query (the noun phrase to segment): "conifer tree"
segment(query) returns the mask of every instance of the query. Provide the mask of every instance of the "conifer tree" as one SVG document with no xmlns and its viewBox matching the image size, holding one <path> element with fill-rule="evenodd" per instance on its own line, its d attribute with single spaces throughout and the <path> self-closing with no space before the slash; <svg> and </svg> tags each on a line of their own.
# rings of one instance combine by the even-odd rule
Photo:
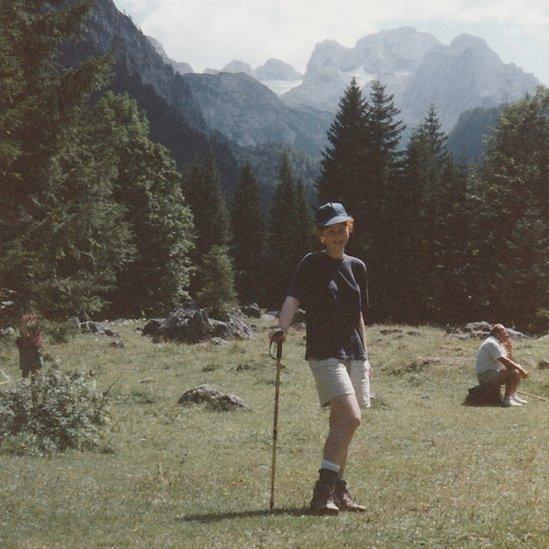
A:
<svg viewBox="0 0 549 549">
<path fill-rule="evenodd" d="M 448 322 L 462 317 L 466 304 L 466 287 L 464 278 L 467 230 L 467 209 L 465 205 L 467 198 L 466 177 L 455 168 L 446 149 L 446 136 L 440 129 L 440 123 L 435 109 L 432 105 L 420 126 L 412 134 L 406 153 L 405 167 L 397 204 L 399 224 L 397 228 L 397 257 L 406 254 L 407 260 L 401 266 L 399 273 L 402 282 L 395 286 L 403 291 L 399 299 L 411 313 L 405 321 L 421 321 L 440 320 Z"/>
<path fill-rule="evenodd" d="M 197 268 L 196 275 L 191 279 L 190 294 L 199 297 L 199 304 L 202 305 L 199 296 L 205 297 L 201 291 L 210 280 L 206 277 L 207 269 L 215 267 L 219 261 L 224 264 L 230 263 L 229 250 L 230 241 L 229 218 L 224 197 L 221 191 L 218 172 L 213 154 L 210 154 L 205 165 L 193 164 L 183 177 L 183 192 L 192 210 L 195 225 L 196 239 L 196 246 L 192 258 Z M 217 248 L 212 256 L 207 256 L 215 246 Z M 221 255 L 227 256 L 221 261 Z M 230 292 L 235 292 L 233 287 Z"/>
<path fill-rule="evenodd" d="M 366 130 L 363 177 L 363 190 L 354 207 L 356 223 L 354 236 L 349 250 L 366 259 L 368 267 L 371 292 L 372 319 L 386 319 L 391 309 L 391 293 L 396 282 L 393 278 L 395 258 L 396 236 L 394 209 L 398 196 L 398 185 L 400 178 L 401 154 L 398 150 L 401 134 L 405 126 L 397 119 L 400 112 L 394 105 L 393 96 L 386 93 L 385 86 L 374 80 L 366 108 L 365 117 Z"/>
<path fill-rule="evenodd" d="M 526 263 L 531 260 L 531 270 L 542 283 L 548 266 L 541 266 L 535 253 L 525 250 L 514 259 L 509 250 L 516 250 L 519 243 L 533 245 L 532 234 L 536 234 L 541 243 L 545 241 L 543 235 L 547 235 L 547 222 L 549 210 L 549 125 L 547 113 L 549 109 L 549 89 L 540 86 L 535 94 L 508 106 L 502 112 L 498 125 L 489 141 L 477 191 L 477 207 L 472 245 L 474 264 L 470 274 L 476 282 L 478 289 L 475 299 L 481 310 L 487 316 L 500 318 L 503 322 L 511 320 L 528 324 L 544 304 L 541 294 L 536 305 L 531 301 L 530 288 L 539 286 L 538 282 L 530 281 L 530 287 L 522 287 L 521 293 L 517 288 L 511 302 L 528 304 L 528 314 L 523 306 L 513 315 L 505 292 L 506 284 L 513 284 L 510 279 L 517 277 L 522 278 Z M 529 235 L 519 239 L 519 228 L 527 225 L 533 226 Z M 544 227 L 538 224 L 532 225 L 533 212 L 538 212 Z"/>
<path fill-rule="evenodd" d="M 97 105 L 88 118 L 90 127 L 99 142 L 103 142 L 116 154 L 117 176 L 114 181 L 115 198 L 125 209 L 124 217 L 131 229 L 136 250 L 136 257 L 118 273 L 116 290 L 111 296 L 113 310 L 119 315 L 148 315 L 161 314 L 189 298 L 188 293 L 191 267 L 190 256 L 194 238 L 194 229 L 191 211 L 184 199 L 181 189 L 181 177 L 165 148 L 150 141 L 147 119 L 134 101 L 126 95 L 116 96 L 109 92 Z"/>
<path fill-rule="evenodd" d="M 229 218 L 225 200 L 221 191 L 219 177 L 214 156 L 210 154 L 205 165 L 195 164 L 184 174 L 183 187 L 183 193 L 187 200 L 193 213 L 197 237 L 194 255 L 197 262 L 214 246 L 227 246 L 229 242 Z"/>
<path fill-rule="evenodd" d="M 296 241 L 296 253 L 298 257 L 303 257 L 306 253 L 310 252 L 313 247 L 315 239 L 315 228 L 312 209 L 307 199 L 307 194 L 305 186 L 301 181 L 296 181 L 296 203 L 295 207 L 296 215 L 296 233 L 298 237 Z"/>
<path fill-rule="evenodd" d="M 201 286 L 197 293 L 197 297 L 200 305 L 209 309 L 213 317 L 223 315 L 229 311 L 231 307 L 235 305 L 237 301 L 234 286 L 234 273 L 231 261 L 225 247 L 215 245 L 206 253 L 202 261 L 201 270 Z"/>
<path fill-rule="evenodd" d="M 6 55 L 0 55 L 0 73 L 12 79 L 9 99 L 18 113 L 11 137 L 18 149 L 8 162 L 12 176 L 5 178 L 3 192 L 4 204 L 0 211 L 0 276 L 6 286 L 18 291 L 21 302 L 31 300 L 45 315 L 56 316 L 81 310 L 93 313 L 103 306 L 105 294 L 112 288 L 117 270 L 130 258 L 132 253 L 127 226 L 122 222 L 122 210 L 114 203 L 111 182 L 114 165 L 112 155 L 98 147 L 83 130 L 82 117 L 91 94 L 105 82 L 109 66 L 108 58 L 92 59 L 69 70 L 63 70 L 56 64 L 55 57 L 59 44 L 78 31 L 91 5 L 89 1 L 76 3 L 15 0 L 2 15 L 13 23 L 4 42 L 13 55 L 6 68 Z M 9 108 L 5 120 L 11 117 Z"/>
<path fill-rule="evenodd" d="M 260 207 L 259 188 L 250 164 L 246 163 L 242 168 L 239 183 L 233 198 L 233 204 L 231 220 L 233 242 L 232 253 L 236 274 L 236 288 L 241 303 L 248 303 L 262 301 L 263 287 L 260 274 L 265 267 L 265 230 Z"/>
<path fill-rule="evenodd" d="M 283 154 L 281 161 L 279 181 L 275 191 L 269 214 L 268 235 L 268 272 L 266 277 L 269 294 L 266 299 L 268 304 L 272 306 L 279 306 L 286 295 L 293 274 L 300 260 L 310 250 L 312 229 L 311 219 L 303 188 L 295 182 L 288 156 Z"/>
<path fill-rule="evenodd" d="M 349 206 L 363 194 L 365 167 L 364 163 L 365 145 L 365 118 L 366 104 L 362 96 L 362 92 L 355 79 L 353 78 L 340 101 L 335 119 L 328 132 L 329 147 L 323 152 L 322 172 L 317 185 L 317 193 L 320 203 L 332 201 L 341 202 Z"/>
</svg>

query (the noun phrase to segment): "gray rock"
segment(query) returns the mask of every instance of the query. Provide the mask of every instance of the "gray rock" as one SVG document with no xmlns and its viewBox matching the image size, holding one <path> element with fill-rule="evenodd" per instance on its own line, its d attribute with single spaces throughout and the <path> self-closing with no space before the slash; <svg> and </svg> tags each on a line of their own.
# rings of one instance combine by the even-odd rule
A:
<svg viewBox="0 0 549 549">
<path fill-rule="evenodd" d="M 261 313 L 262 315 L 261 309 L 257 303 L 252 303 L 252 304 L 242 307 L 241 311 L 245 315 L 249 317 L 256 318 L 261 318 Z"/>
<path fill-rule="evenodd" d="M 408 335 L 418 337 L 422 336 L 422 332 L 418 329 L 414 329 L 410 330 L 407 330 L 406 333 Z"/>
<path fill-rule="evenodd" d="M 470 335 L 464 334 L 454 333 L 450 333 L 446 335 L 448 338 L 453 339 L 464 341 L 470 339 L 471 337 Z"/>
<path fill-rule="evenodd" d="M 520 339 L 526 338 L 530 337 L 521 332 L 511 328 L 507 328 L 507 331 L 510 337 L 514 339 Z"/>
<path fill-rule="evenodd" d="M 154 335 L 160 331 L 165 327 L 165 323 L 164 319 L 151 319 L 141 330 L 143 335 Z M 140 330 L 137 327 L 136 330 Z"/>
<path fill-rule="evenodd" d="M 540 360 L 540 361 L 538 364 L 538 369 L 549 369 L 549 362 L 544 360 Z"/>
<path fill-rule="evenodd" d="M 190 307 L 174 309 L 163 319 L 155 319 L 148 322 L 143 330 L 143 334 L 153 336 L 155 341 L 171 340 L 188 343 L 195 343 L 216 338 L 219 344 L 223 344 L 221 340 L 242 339 L 251 339 L 254 335 L 252 329 L 236 314 L 228 315 L 225 320 L 210 319 L 206 311 Z"/>
<path fill-rule="evenodd" d="M 0 337 L 8 337 L 13 335 L 17 332 L 16 331 L 14 328 L 10 327 L 7 327 L 5 328 L 0 330 Z"/>
<path fill-rule="evenodd" d="M 185 392 L 179 399 L 177 403 L 184 405 L 207 403 L 214 409 L 223 411 L 236 410 L 251 410 L 246 402 L 236 395 L 232 394 L 224 394 L 210 385 L 205 384 Z"/>
<path fill-rule="evenodd" d="M 474 333 L 481 332 L 488 333 L 491 331 L 492 325 L 484 320 L 479 322 L 470 322 L 464 326 L 463 331 L 470 333 Z"/>
<path fill-rule="evenodd" d="M 91 321 L 85 321 L 80 324 L 80 328 L 82 333 L 105 334 L 105 327 L 101 324 Z"/>
<path fill-rule="evenodd" d="M 67 319 L 67 323 L 71 324 L 72 325 L 78 329 L 80 329 L 81 325 L 80 319 L 76 316 L 72 316 Z"/>
<path fill-rule="evenodd" d="M 109 347 L 116 348 L 125 348 L 125 344 L 121 341 L 114 341 L 109 344 Z"/>
<path fill-rule="evenodd" d="M 261 316 L 261 320 L 268 322 L 273 322 L 277 320 L 277 317 L 271 314 L 267 313 L 266 313 Z"/>
<path fill-rule="evenodd" d="M 219 337 L 214 337 L 209 340 L 209 342 L 212 344 L 218 346 L 225 346 L 229 344 L 230 343 L 226 340 Z"/>
</svg>

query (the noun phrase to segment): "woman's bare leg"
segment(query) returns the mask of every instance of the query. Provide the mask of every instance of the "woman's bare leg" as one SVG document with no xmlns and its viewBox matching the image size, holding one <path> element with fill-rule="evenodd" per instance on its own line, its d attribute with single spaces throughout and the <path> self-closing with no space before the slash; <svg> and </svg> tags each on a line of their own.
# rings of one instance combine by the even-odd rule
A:
<svg viewBox="0 0 549 549">
<path fill-rule="evenodd" d="M 349 446 L 355 432 L 361 421 L 361 412 L 356 398 L 354 394 L 341 395 L 332 399 L 329 423 L 329 432 L 325 443 L 323 457 L 324 459 L 340 466 L 340 475 L 342 476 L 346 464 Z"/>
</svg>

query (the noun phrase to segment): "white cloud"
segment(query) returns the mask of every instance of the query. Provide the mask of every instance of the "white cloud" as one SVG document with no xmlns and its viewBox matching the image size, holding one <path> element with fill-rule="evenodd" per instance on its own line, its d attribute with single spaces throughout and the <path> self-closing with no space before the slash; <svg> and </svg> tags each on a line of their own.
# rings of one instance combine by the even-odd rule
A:
<svg viewBox="0 0 549 549">
<path fill-rule="evenodd" d="M 516 37 L 520 36 L 539 37 L 540 48 L 546 44 L 549 33 L 549 5 L 546 0 L 391 0 L 262 0 L 115 0 L 116 5 L 136 18 L 144 32 L 160 40 L 171 58 L 188 62 L 200 71 L 206 66 L 219 68 L 234 58 L 249 62 L 255 67 L 270 57 L 276 57 L 291 63 L 299 69 L 304 69 L 315 43 L 331 38 L 346 46 L 353 46 L 358 38 L 382 28 L 390 28 L 400 24 L 418 25 L 429 24 L 431 28 L 436 23 L 456 30 L 455 35 L 470 31 L 481 23 L 484 28 L 494 24 L 494 30 L 486 33 L 495 34 L 496 28 Z M 540 51 L 532 51 L 533 65 Z M 546 69 L 540 66 L 539 73 Z"/>
</svg>

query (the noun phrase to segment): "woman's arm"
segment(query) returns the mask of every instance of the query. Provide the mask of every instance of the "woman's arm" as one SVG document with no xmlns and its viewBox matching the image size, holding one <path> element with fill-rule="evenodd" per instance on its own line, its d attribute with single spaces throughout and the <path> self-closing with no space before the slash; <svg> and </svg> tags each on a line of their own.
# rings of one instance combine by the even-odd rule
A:
<svg viewBox="0 0 549 549">
<path fill-rule="evenodd" d="M 294 316 L 299 307 L 299 300 L 294 297 L 288 296 L 284 302 L 284 303 L 279 314 L 278 323 L 277 327 L 270 337 L 271 340 L 278 340 L 285 341 L 288 329 L 292 322 Z"/>
</svg>

